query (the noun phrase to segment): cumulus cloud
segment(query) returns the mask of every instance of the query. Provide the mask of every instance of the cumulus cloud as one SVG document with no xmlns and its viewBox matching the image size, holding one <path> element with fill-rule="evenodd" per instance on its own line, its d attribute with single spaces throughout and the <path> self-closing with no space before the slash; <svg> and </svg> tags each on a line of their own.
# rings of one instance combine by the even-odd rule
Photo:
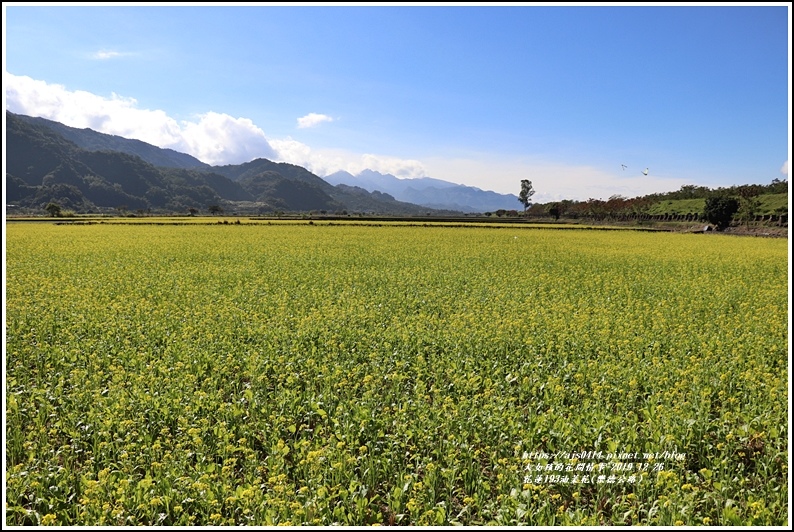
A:
<svg viewBox="0 0 794 532">
<path fill-rule="evenodd" d="M 199 122 L 184 122 L 182 132 L 183 149 L 174 149 L 192 154 L 199 159 L 212 165 L 237 164 L 250 161 L 257 158 L 265 158 L 272 159 L 276 158 L 276 153 L 266 138 L 264 132 L 249 119 L 243 118 L 234 118 L 228 115 L 214 112 L 209 112 L 200 116 Z"/>
<path fill-rule="evenodd" d="M 284 139 L 271 139 L 270 143 L 274 150 L 278 155 L 280 161 L 303 166 L 311 170 L 307 164 L 312 163 L 316 165 L 322 165 L 323 158 L 316 153 L 307 145 L 291 138 L 290 136 Z"/>
<path fill-rule="evenodd" d="M 327 115 L 315 113 L 310 113 L 306 115 L 297 119 L 298 128 L 310 128 L 315 127 L 319 125 L 324 122 L 332 122 L 333 118 Z"/>
<path fill-rule="evenodd" d="M 790 175 L 789 174 L 789 162 L 790 161 L 786 160 L 780 169 L 780 173 L 786 176 Z"/>
<path fill-rule="evenodd" d="M 6 108 L 14 113 L 47 118 L 75 128 L 88 128 L 101 132 L 140 140 L 164 148 L 169 148 L 192 155 L 206 163 L 214 165 L 243 163 L 259 157 L 274 159 L 278 156 L 269 143 L 263 131 L 247 118 L 236 118 L 221 113 L 209 112 L 198 116 L 195 121 L 176 121 L 161 110 L 140 109 L 135 98 L 126 98 L 113 93 L 109 98 L 82 91 L 71 91 L 62 86 L 6 73 Z"/>
</svg>

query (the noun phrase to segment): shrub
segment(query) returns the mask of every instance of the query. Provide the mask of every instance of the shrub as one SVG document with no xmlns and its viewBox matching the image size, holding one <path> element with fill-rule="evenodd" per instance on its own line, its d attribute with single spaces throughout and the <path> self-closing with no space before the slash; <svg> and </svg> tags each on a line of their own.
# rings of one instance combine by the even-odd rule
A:
<svg viewBox="0 0 794 532">
<path fill-rule="evenodd" d="M 710 223 L 716 226 L 718 230 L 722 230 L 728 226 L 732 220 L 733 216 L 739 209 L 739 202 L 735 197 L 727 196 L 713 196 L 706 199 L 703 214 L 704 218 Z"/>
</svg>

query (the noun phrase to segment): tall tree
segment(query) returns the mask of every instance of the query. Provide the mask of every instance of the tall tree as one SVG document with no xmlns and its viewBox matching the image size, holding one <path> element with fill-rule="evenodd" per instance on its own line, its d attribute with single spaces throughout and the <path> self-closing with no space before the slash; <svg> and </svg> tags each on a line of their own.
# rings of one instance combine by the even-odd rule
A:
<svg viewBox="0 0 794 532">
<path fill-rule="evenodd" d="M 53 217 L 59 217 L 62 213 L 62 209 L 60 205 L 53 202 L 51 202 L 46 205 L 45 210 Z"/>
<path fill-rule="evenodd" d="M 530 206 L 531 204 L 531 197 L 535 192 L 531 181 L 525 179 L 521 181 L 521 190 L 517 200 L 523 204 L 525 212 Z"/>
</svg>

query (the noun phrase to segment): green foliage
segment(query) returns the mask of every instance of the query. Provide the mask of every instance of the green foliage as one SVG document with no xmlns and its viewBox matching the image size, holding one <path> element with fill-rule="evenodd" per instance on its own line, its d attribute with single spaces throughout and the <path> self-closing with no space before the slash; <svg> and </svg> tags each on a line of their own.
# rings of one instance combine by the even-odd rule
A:
<svg viewBox="0 0 794 532">
<path fill-rule="evenodd" d="M 739 200 L 735 197 L 723 195 L 716 195 L 706 199 L 703 211 L 703 217 L 710 223 L 714 225 L 719 229 L 724 229 L 729 226 L 733 218 L 734 214 L 736 214 L 740 207 Z"/>
<path fill-rule="evenodd" d="M 693 199 L 669 199 L 660 201 L 649 206 L 646 212 L 651 215 L 676 214 L 702 213 L 705 201 L 706 200 L 698 197 Z"/>
<path fill-rule="evenodd" d="M 525 180 L 521 180 L 521 189 L 518 197 L 518 201 L 523 205 L 525 211 L 530 207 L 531 203 L 531 196 L 535 194 L 532 183 L 530 180 L 523 179 Z"/>
<path fill-rule="evenodd" d="M 557 221 L 563 212 L 563 208 L 560 202 L 555 202 L 548 205 L 547 210 L 548 214 L 554 217 Z"/>
<path fill-rule="evenodd" d="M 760 213 L 761 204 L 758 196 L 747 196 L 739 198 L 739 207 L 736 216 L 738 220 L 747 223 L 754 220 L 756 215 Z"/>
<path fill-rule="evenodd" d="M 736 196 L 740 197 L 787 193 L 788 189 L 788 182 L 777 179 L 773 179 L 769 185 L 753 184 L 736 185 L 729 187 L 720 187 L 713 189 L 704 186 L 686 185 L 682 186 L 678 191 L 663 193 L 652 194 L 645 197 L 655 202 L 665 200 L 703 199 L 704 200 L 714 195 Z"/>
<path fill-rule="evenodd" d="M 694 199 L 666 199 L 653 204 L 647 209 L 647 213 L 653 215 L 669 214 L 680 215 L 685 215 L 691 213 L 703 213 L 705 202 L 705 198 L 696 198 Z M 765 194 L 754 197 L 758 204 L 755 214 L 762 215 L 779 214 L 788 210 L 788 194 L 782 194 Z"/>
<path fill-rule="evenodd" d="M 62 211 L 61 206 L 53 202 L 51 202 L 46 205 L 45 209 L 51 217 L 59 217 Z"/>
</svg>

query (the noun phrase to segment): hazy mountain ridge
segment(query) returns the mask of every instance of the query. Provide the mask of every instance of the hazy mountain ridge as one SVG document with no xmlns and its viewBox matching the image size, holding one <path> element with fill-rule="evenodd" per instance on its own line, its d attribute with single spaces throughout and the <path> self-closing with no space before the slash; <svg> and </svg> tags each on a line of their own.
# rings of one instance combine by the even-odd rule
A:
<svg viewBox="0 0 794 532">
<path fill-rule="evenodd" d="M 402 179 L 390 174 L 384 174 L 371 170 L 365 170 L 356 175 L 341 170 L 322 178 L 334 185 L 343 184 L 360 187 L 371 192 L 378 191 L 386 193 L 398 200 L 434 208 L 446 209 L 472 213 L 494 211 L 501 209 L 513 210 L 522 208 L 517 196 L 510 194 L 502 194 L 477 188 L 428 177 Z"/>
<path fill-rule="evenodd" d="M 239 165 L 209 166 L 190 156 L 137 141 L 87 130 L 72 128 L 53 121 L 19 115 L 6 111 L 6 136 L 7 153 L 6 178 L 7 192 L 6 203 L 29 208 L 42 208 L 49 202 L 59 203 L 62 207 L 79 212 L 95 212 L 109 209 L 184 212 L 190 209 L 205 210 L 214 204 L 229 210 L 247 209 L 260 213 L 272 211 L 354 211 L 404 215 L 426 214 L 429 208 L 397 200 L 387 195 L 332 185 L 300 166 L 260 159 Z"/>
</svg>

